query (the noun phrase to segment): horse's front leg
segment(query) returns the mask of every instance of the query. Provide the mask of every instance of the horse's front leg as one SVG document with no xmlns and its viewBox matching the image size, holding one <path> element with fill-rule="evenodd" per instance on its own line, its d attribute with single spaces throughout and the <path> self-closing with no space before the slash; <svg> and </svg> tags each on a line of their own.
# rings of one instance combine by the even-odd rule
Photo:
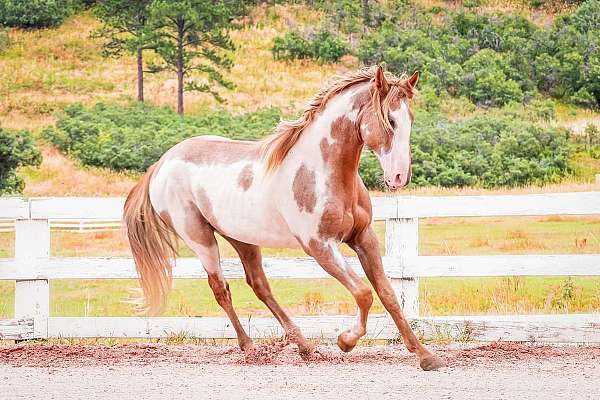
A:
<svg viewBox="0 0 600 400">
<path fill-rule="evenodd" d="M 351 268 L 347 263 L 342 255 L 337 242 L 333 240 L 322 241 L 311 239 L 307 245 L 303 244 L 304 250 L 318 262 L 323 268 L 327 272 L 345 286 L 352 294 L 355 299 L 358 306 L 358 315 L 356 324 L 351 328 L 345 331 L 338 336 L 338 345 L 342 351 L 347 352 L 351 351 L 356 345 L 359 339 L 366 334 L 366 329 L 368 313 L 373 301 L 372 291 Z"/>
<path fill-rule="evenodd" d="M 382 303 L 393 319 L 401 334 L 404 342 L 410 352 L 415 353 L 419 358 L 421 367 L 425 370 L 435 370 L 446 365 L 443 360 L 431 352 L 420 343 L 416 337 L 408 322 L 405 318 L 400 305 L 389 281 L 385 275 L 379 250 L 379 243 L 376 234 L 370 225 L 349 244 L 357 254 L 364 270 L 369 280 L 373 286 Z"/>
</svg>

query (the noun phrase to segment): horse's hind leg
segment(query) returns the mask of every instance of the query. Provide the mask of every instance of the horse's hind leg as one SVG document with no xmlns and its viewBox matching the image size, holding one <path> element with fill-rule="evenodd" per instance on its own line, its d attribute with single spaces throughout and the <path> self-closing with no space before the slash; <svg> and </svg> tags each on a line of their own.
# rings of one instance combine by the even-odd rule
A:
<svg viewBox="0 0 600 400">
<path fill-rule="evenodd" d="M 419 358 L 421 367 L 425 370 L 435 370 L 445 365 L 443 360 L 428 350 L 420 343 L 404 316 L 400 305 L 390 283 L 385 275 L 379 250 L 379 245 L 377 237 L 373 229 L 369 227 L 348 244 L 356 251 L 362 266 L 369 280 L 373 286 L 382 303 L 393 319 L 398 328 L 409 351 L 415 353 Z"/>
<path fill-rule="evenodd" d="M 327 272 L 335 278 L 349 290 L 355 299 L 359 309 L 358 312 L 357 323 L 351 328 L 345 331 L 338 336 L 338 345 L 342 351 L 347 352 L 351 351 L 355 346 L 360 338 L 366 334 L 366 329 L 368 313 L 373 301 L 371 289 L 360 278 L 347 263 L 341 253 L 338 243 L 331 241 L 319 241 L 311 240 L 308 246 L 303 245 L 305 251 L 317 261 L 324 269 Z"/>
<path fill-rule="evenodd" d="M 214 229 L 195 207 L 186 207 L 184 218 L 170 218 L 175 222 L 174 227 L 178 234 L 195 253 L 200 260 L 208 275 L 208 281 L 217 302 L 221 306 L 228 316 L 236 332 L 240 348 L 244 351 L 251 349 L 253 345 L 252 341 L 243 328 L 233 307 L 231 295 L 228 284 L 224 278 L 220 264 L 220 258 L 218 245 L 214 235 Z M 185 222 L 181 226 L 177 226 L 177 220 Z"/>
<path fill-rule="evenodd" d="M 314 350 L 314 346 L 309 342 L 305 338 L 298 327 L 290 318 L 275 299 L 272 293 L 266 276 L 262 267 L 262 262 L 260 248 L 257 246 L 241 242 L 231 238 L 225 237 L 232 245 L 238 253 L 244 268 L 247 282 L 253 290 L 258 298 L 268 307 L 282 326 L 286 333 L 287 338 L 292 342 L 297 344 L 300 354 L 303 359 L 309 359 Z"/>
</svg>

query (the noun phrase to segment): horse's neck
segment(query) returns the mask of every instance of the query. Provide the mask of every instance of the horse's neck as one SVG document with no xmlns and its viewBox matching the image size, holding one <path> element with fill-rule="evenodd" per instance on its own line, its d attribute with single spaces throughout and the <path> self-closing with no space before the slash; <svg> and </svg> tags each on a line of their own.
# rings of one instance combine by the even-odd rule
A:
<svg viewBox="0 0 600 400">
<path fill-rule="evenodd" d="M 321 166 L 323 171 L 332 179 L 353 185 L 358 169 L 360 155 L 363 145 L 357 125 L 358 109 L 353 104 L 353 98 L 358 90 L 348 90 L 332 100 L 307 128 L 297 146 L 298 154 L 308 157 L 307 161 L 316 166 Z"/>
</svg>

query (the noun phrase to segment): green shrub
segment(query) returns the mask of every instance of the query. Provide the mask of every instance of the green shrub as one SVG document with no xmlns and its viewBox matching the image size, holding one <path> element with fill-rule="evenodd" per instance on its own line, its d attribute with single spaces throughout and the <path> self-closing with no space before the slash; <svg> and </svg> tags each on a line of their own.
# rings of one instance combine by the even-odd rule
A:
<svg viewBox="0 0 600 400">
<path fill-rule="evenodd" d="M 144 171 L 168 149 L 186 138 L 199 135 L 219 135 L 237 139 L 257 139 L 270 132 L 280 119 L 279 109 L 271 108 L 241 115 L 233 115 L 225 111 L 201 116 L 187 116 L 182 118 L 170 109 L 133 104 L 127 107 L 109 106 L 100 103 L 89 109 L 77 103 L 66 108 L 54 128 L 46 129 L 43 133 L 44 138 L 87 165 L 106 167 L 116 170 Z"/>
<path fill-rule="evenodd" d="M 348 44 L 330 32 L 325 30 L 321 30 L 311 41 L 312 45 L 312 53 L 314 58 L 322 62 L 337 62 L 345 55 L 349 53 L 350 49 Z"/>
<path fill-rule="evenodd" d="M 383 173 L 377 158 L 371 150 L 366 148 L 362 151 L 359 168 L 359 173 L 367 188 L 372 189 L 383 190 L 385 187 L 383 179 Z"/>
<path fill-rule="evenodd" d="M 524 96 L 522 90 L 516 82 L 508 77 L 509 74 L 506 61 L 501 54 L 492 49 L 488 48 L 479 51 L 467 60 L 464 65 L 464 70 L 470 72 L 464 76 L 461 89 L 461 93 L 465 95 L 476 104 L 487 106 L 501 106 L 512 101 L 522 101 Z"/>
<path fill-rule="evenodd" d="M 18 176 L 16 172 L 17 168 L 26 165 L 39 165 L 42 159 L 40 153 L 36 148 L 33 143 L 30 133 L 26 131 L 12 132 L 7 131 L 0 128 L 0 195 L 20 194 L 24 188 L 24 183 L 21 177 Z"/>
<path fill-rule="evenodd" d="M 585 128 L 582 134 L 575 134 L 571 135 L 571 140 L 575 143 L 575 147 L 577 152 L 585 152 L 592 158 L 596 159 L 600 159 L 600 131 L 599 127 L 592 123 L 588 123 Z"/>
<path fill-rule="evenodd" d="M 274 59 L 279 60 L 308 59 L 314 59 L 323 62 L 337 62 L 345 55 L 349 53 L 349 45 L 345 42 L 330 32 L 323 29 L 315 35 L 307 37 L 298 32 L 294 31 L 287 32 L 283 37 L 275 37 L 272 52 Z"/>
<path fill-rule="evenodd" d="M 74 12 L 74 2 L 70 0 L 0 0 L 0 25 L 23 28 L 40 28 L 58 26 L 69 16 Z"/>
<path fill-rule="evenodd" d="M 541 121 L 537 108 L 544 110 L 543 115 L 547 114 L 551 104 L 541 104 L 524 113 L 522 107 L 506 108 L 499 113 L 476 117 L 459 122 L 449 122 L 434 112 L 430 113 L 419 112 L 415 120 L 412 141 L 413 167 L 413 181 L 416 186 L 460 186 L 475 185 L 487 187 L 514 186 L 555 182 L 568 173 L 567 161 L 570 155 L 566 132 L 538 126 L 535 121 Z M 171 110 L 135 104 L 125 107 L 98 104 L 90 109 L 78 104 L 67 107 L 54 128 L 44 130 L 43 137 L 87 165 L 106 167 L 117 170 L 144 171 L 170 147 L 188 137 L 209 134 L 214 134 L 237 139 L 258 139 L 271 132 L 280 119 L 280 111 L 273 108 L 240 115 L 233 115 L 225 111 L 199 116 L 180 117 Z M 368 188 L 382 189 L 382 171 L 376 158 L 369 150 L 362 154 L 359 172 Z M 517 122 L 527 119 L 534 122 Z"/>
<path fill-rule="evenodd" d="M 298 32 L 294 31 L 291 31 L 286 33 L 283 37 L 275 37 L 273 46 L 271 50 L 275 60 L 280 60 L 307 59 L 312 57 L 312 52 L 311 43 Z"/>
<path fill-rule="evenodd" d="M 538 27 L 519 15 L 481 13 L 462 10 L 455 12 L 446 10 L 441 18 L 440 10 L 428 11 L 415 6 L 408 12 L 404 8 L 397 12 L 389 14 L 381 25 L 362 38 L 358 49 L 359 60 L 368 65 L 385 62 L 391 71 L 397 73 L 421 71 L 420 88 L 430 86 L 440 93 L 445 91 L 452 96 L 465 96 L 478 105 L 493 106 L 502 106 L 512 101 L 525 102 L 540 93 L 592 108 L 600 106 L 600 0 L 589 0 L 581 3 L 574 13 L 557 17 L 551 26 Z"/>
<path fill-rule="evenodd" d="M 566 133 L 560 130 L 540 127 L 534 123 L 516 120 L 510 116 L 479 116 L 455 123 L 446 122 L 442 119 L 424 120 L 424 125 L 416 126 L 413 138 L 413 162 L 414 180 L 416 185 L 461 186 L 475 185 L 484 187 L 538 185 L 556 182 L 568 173 L 568 161 L 570 152 Z"/>
<path fill-rule="evenodd" d="M 586 107 L 600 107 L 600 101 L 600 23 L 600 0 L 589 0 L 582 3 L 573 14 L 557 17 L 549 29 L 539 31 L 533 36 L 530 46 L 526 49 L 529 59 L 533 60 L 532 67 L 532 76 L 538 83 L 539 90 L 552 96 L 565 99 Z"/>
</svg>

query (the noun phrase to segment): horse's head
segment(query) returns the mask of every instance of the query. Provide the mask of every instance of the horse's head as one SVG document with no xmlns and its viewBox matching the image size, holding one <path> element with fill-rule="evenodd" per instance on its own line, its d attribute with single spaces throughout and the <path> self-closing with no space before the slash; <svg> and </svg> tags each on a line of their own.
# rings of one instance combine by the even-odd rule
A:
<svg viewBox="0 0 600 400">
<path fill-rule="evenodd" d="M 410 181 L 412 172 L 411 165 L 410 137 L 413 117 L 409 108 L 409 101 L 412 97 L 420 75 L 416 71 L 412 76 L 388 81 L 385 76 L 382 67 L 378 66 L 376 70 L 370 90 L 372 99 L 371 103 L 362 110 L 360 117 L 360 134 L 363 141 L 376 155 L 384 172 L 384 179 L 387 186 L 394 189 L 406 186 Z"/>
</svg>

